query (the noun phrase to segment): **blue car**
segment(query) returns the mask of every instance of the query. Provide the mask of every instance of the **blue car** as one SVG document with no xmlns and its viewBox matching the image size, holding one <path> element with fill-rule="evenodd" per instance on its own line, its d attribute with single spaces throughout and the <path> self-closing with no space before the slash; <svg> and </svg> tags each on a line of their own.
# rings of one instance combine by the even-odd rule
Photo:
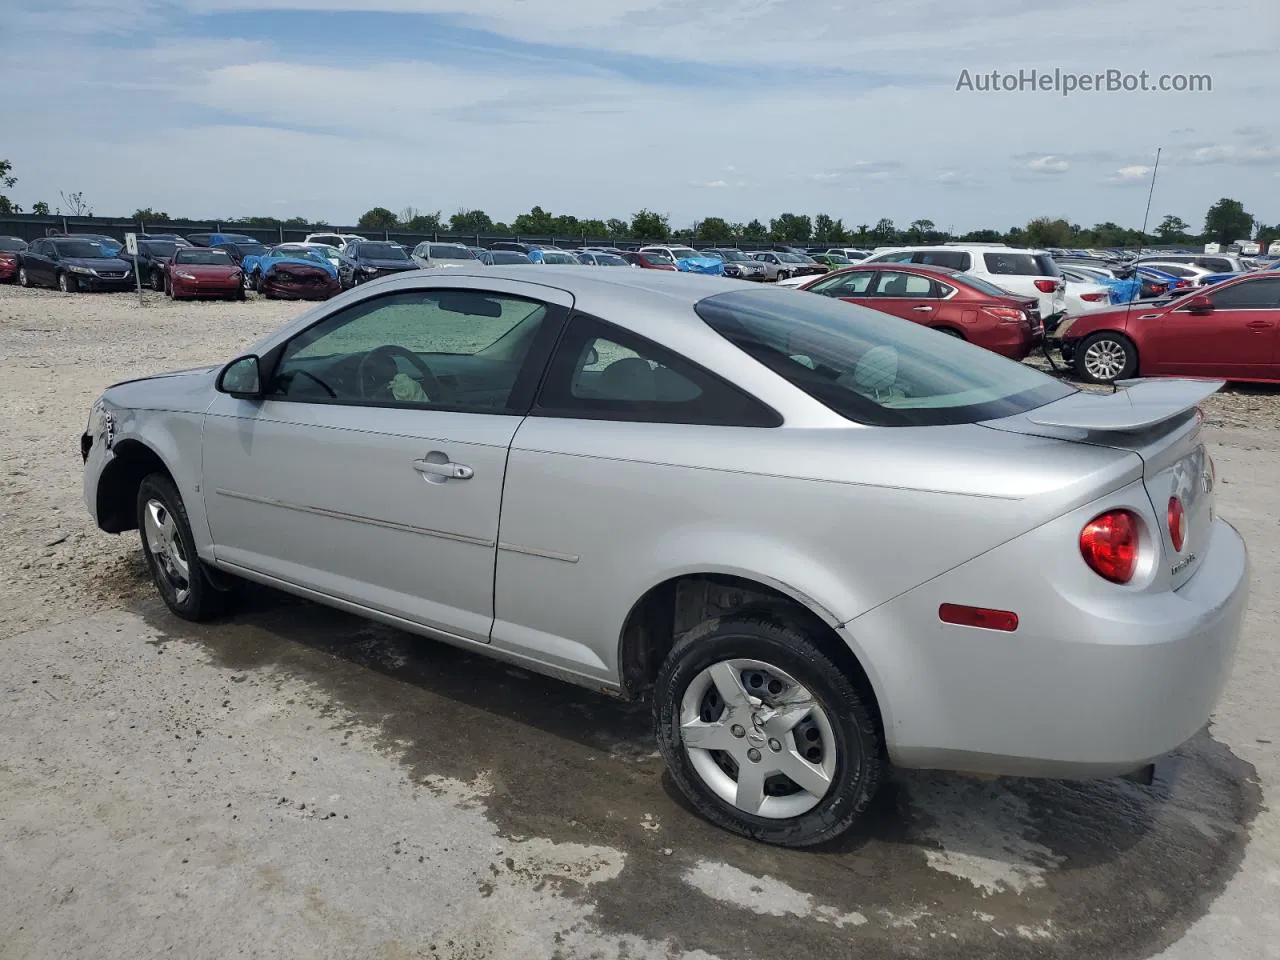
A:
<svg viewBox="0 0 1280 960">
<path fill-rule="evenodd" d="M 338 279 L 338 268 L 316 248 L 300 244 L 282 244 L 271 248 L 266 254 L 246 256 L 243 261 L 242 268 L 250 289 L 257 290 L 262 280 L 273 268 L 280 264 L 291 264 L 309 266 L 322 266 L 333 278 Z"/>
<path fill-rule="evenodd" d="M 581 261 L 567 251 L 543 249 L 531 249 L 528 254 L 530 261 L 536 264 L 559 264 L 582 265 Z"/>
</svg>

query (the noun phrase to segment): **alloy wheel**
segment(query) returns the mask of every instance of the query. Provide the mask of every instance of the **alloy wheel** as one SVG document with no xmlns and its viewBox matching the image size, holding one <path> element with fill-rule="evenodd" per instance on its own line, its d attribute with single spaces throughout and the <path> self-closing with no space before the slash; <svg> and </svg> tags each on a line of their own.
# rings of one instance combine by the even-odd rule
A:
<svg viewBox="0 0 1280 960">
<path fill-rule="evenodd" d="M 1107 382 L 1115 380 L 1125 368 L 1128 359 L 1126 347 L 1116 340 L 1100 339 L 1089 345 L 1084 356 L 1084 366 L 1088 374 L 1096 380 Z"/>
<path fill-rule="evenodd" d="M 143 519 L 147 546 L 155 561 L 158 574 L 172 591 L 175 604 L 185 603 L 190 591 L 190 565 L 185 552 L 175 519 L 163 502 L 154 498 L 147 501 Z"/>
<path fill-rule="evenodd" d="M 745 814 L 779 820 L 801 816 L 816 807 L 828 793 L 835 777 L 838 752 L 830 718 L 811 692 L 788 673 L 766 662 L 731 658 L 701 670 L 685 690 L 680 707 L 680 735 L 691 767 L 712 792 Z"/>
</svg>

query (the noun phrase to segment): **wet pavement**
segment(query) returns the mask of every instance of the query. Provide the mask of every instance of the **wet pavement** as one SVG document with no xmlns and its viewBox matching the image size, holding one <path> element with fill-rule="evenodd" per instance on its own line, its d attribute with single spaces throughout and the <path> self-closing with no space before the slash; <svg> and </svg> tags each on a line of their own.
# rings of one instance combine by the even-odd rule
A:
<svg viewBox="0 0 1280 960">
<path fill-rule="evenodd" d="M 1009 779 L 987 782 L 940 774 L 896 773 L 863 827 L 827 850 L 795 852 L 740 841 L 704 823 L 676 796 L 653 746 L 647 706 L 626 704 L 280 594 L 254 590 L 247 607 L 229 622 L 199 627 L 178 622 L 151 601 L 139 611 L 153 634 L 145 643 L 157 652 L 179 644 L 199 654 L 202 665 L 186 674 L 194 684 L 237 683 L 249 697 L 296 690 L 328 722 L 310 731 L 332 750 L 358 740 L 398 764 L 411 784 L 470 784 L 466 802 L 479 804 L 499 836 L 616 851 L 623 866 L 606 879 L 567 893 L 590 908 L 590 922 L 598 931 L 726 958 L 851 955 L 870 957 L 1144 957 L 1175 941 L 1208 907 L 1239 867 L 1261 796 L 1251 768 L 1205 732 L 1161 765 L 1150 788 L 1118 780 L 1083 784 Z M 516 867 L 498 860 L 479 871 L 462 899 L 486 897 L 495 878 Z M 401 825 L 407 837 L 434 830 L 425 819 Z M 522 878 L 534 890 L 547 879 L 534 870 Z M 219 737 L 216 719 L 202 735 Z"/>
</svg>

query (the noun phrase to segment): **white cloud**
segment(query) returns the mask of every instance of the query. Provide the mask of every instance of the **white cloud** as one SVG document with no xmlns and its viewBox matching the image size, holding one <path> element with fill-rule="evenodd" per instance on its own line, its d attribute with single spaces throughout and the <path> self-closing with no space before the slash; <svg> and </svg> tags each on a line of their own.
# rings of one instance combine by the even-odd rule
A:
<svg viewBox="0 0 1280 960">
<path fill-rule="evenodd" d="M 1143 182 L 1152 174 L 1153 167 L 1139 164 L 1134 164 L 1122 167 L 1115 171 L 1110 179 L 1116 182 Z"/>
<path fill-rule="evenodd" d="M 1069 161 L 1054 155 L 1047 155 L 1030 160 L 1025 165 L 1025 169 L 1034 173 L 1056 175 L 1066 172 L 1070 166 Z"/>
</svg>

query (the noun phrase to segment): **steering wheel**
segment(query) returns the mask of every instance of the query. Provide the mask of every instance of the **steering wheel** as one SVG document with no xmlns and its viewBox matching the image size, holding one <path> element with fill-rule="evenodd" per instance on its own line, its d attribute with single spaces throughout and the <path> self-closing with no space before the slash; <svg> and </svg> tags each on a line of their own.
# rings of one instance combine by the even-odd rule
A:
<svg viewBox="0 0 1280 960">
<path fill-rule="evenodd" d="M 426 394 L 433 401 L 438 402 L 444 398 L 444 388 L 421 357 L 404 347 L 396 344 L 385 344 L 368 351 L 361 357 L 356 370 L 357 388 L 362 399 L 383 399 L 375 395 L 380 391 L 385 391 L 389 383 L 400 370 L 395 359 L 400 356 L 410 363 L 421 375 L 419 379 Z"/>
</svg>

